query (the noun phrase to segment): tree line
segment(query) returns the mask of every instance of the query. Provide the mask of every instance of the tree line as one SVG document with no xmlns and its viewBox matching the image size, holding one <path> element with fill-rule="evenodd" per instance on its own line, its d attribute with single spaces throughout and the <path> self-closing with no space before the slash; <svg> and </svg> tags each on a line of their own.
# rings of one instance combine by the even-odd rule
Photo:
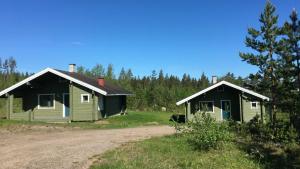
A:
<svg viewBox="0 0 300 169">
<path fill-rule="evenodd" d="M 112 64 L 110 64 L 106 67 L 100 64 L 97 64 L 90 69 L 80 66 L 77 68 L 77 72 L 91 77 L 96 78 L 100 76 L 111 82 L 121 86 L 135 94 L 133 96 L 128 98 L 128 108 L 134 110 L 149 110 L 158 111 L 162 110 L 173 111 L 182 111 L 182 107 L 177 107 L 175 103 L 180 100 L 211 85 L 209 78 L 203 72 L 199 78 L 190 77 L 190 75 L 185 73 L 182 77 L 166 74 L 161 70 L 157 71 L 153 70 L 150 75 L 140 77 L 133 74 L 132 69 L 128 69 L 122 68 L 119 73 L 114 73 L 114 68 Z M 243 77 L 237 77 L 232 73 L 227 73 L 226 75 L 219 77 L 219 80 L 225 80 L 239 85 L 243 85 Z"/>
<path fill-rule="evenodd" d="M 20 81 L 29 76 L 29 74 L 27 73 L 22 73 L 17 71 L 17 63 L 15 59 L 13 57 L 3 58 L 0 57 L 0 90 L 2 90 L 9 87 L 14 84 Z M 4 116 L 6 112 L 6 103 L 4 99 L 0 99 L 0 118 Z M 14 104 L 18 104 L 18 100 L 17 102 Z"/>
</svg>

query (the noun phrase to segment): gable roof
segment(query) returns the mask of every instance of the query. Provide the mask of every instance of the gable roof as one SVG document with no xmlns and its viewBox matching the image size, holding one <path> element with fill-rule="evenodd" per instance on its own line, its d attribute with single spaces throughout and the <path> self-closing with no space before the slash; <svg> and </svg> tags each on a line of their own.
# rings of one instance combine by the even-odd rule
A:
<svg viewBox="0 0 300 169">
<path fill-rule="evenodd" d="M 176 105 L 180 105 L 190 100 L 207 92 L 217 87 L 222 85 L 226 85 L 233 88 L 249 94 L 255 96 L 264 100 L 269 101 L 269 98 L 260 94 L 250 90 L 236 85 L 228 82 L 226 81 L 222 81 L 220 82 L 219 82 L 209 87 L 186 98 L 177 102 Z"/>
<path fill-rule="evenodd" d="M 132 95 L 132 93 L 121 88 L 106 82 L 104 83 L 107 84 L 103 87 L 98 85 L 97 80 L 98 79 L 93 79 L 77 73 L 72 73 L 60 70 L 56 70 L 51 68 L 47 68 L 25 79 L 6 89 L 0 92 L 0 96 L 1 96 L 25 84 L 30 81 L 39 77 L 49 72 L 78 84 L 96 92 L 106 96 L 121 95 Z"/>
</svg>

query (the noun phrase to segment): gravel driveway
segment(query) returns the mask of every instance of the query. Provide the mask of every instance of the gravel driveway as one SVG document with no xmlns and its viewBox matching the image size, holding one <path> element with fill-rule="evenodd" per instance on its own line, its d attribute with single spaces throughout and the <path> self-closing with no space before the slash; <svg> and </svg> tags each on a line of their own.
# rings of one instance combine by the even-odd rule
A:
<svg viewBox="0 0 300 169">
<path fill-rule="evenodd" d="M 65 169 L 88 168 L 91 164 L 93 160 L 92 157 L 119 146 L 124 143 L 149 138 L 155 136 L 161 136 L 171 134 L 175 132 L 173 128 L 166 126 L 149 126 L 144 127 L 121 129 L 93 130 L 61 130 L 49 131 L 45 130 L 28 132 L 8 133 L 0 133 L 0 169 L 19 169 L 23 168 L 34 169 L 58 169 L 62 168 Z"/>
</svg>

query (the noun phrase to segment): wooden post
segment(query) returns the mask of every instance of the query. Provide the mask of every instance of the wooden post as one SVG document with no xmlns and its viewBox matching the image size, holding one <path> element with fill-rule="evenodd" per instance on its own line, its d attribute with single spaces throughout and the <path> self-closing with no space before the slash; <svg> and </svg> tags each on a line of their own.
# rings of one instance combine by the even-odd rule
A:
<svg viewBox="0 0 300 169">
<path fill-rule="evenodd" d="M 69 88 L 69 121 L 70 123 L 73 119 L 73 86 L 72 81 L 70 81 Z"/>
<path fill-rule="evenodd" d="M 264 123 L 263 112 L 263 101 L 260 101 L 260 106 L 261 118 L 261 122 Z"/>
<path fill-rule="evenodd" d="M 94 121 L 96 119 L 95 106 L 95 93 L 96 92 L 92 91 L 92 120 Z"/>
<path fill-rule="evenodd" d="M 239 96 L 240 110 L 240 121 L 243 122 L 244 122 L 244 118 L 243 117 L 244 114 L 243 109 L 243 93 L 240 93 Z"/>
<path fill-rule="evenodd" d="M 190 120 L 189 117 L 191 113 L 191 103 L 189 102 L 187 102 L 187 118 L 186 119 L 187 121 Z"/>
<path fill-rule="evenodd" d="M 8 94 L 7 103 L 7 119 L 11 119 L 11 115 L 13 112 L 13 103 L 14 95 L 12 94 Z"/>
<path fill-rule="evenodd" d="M 9 112 L 10 114 L 10 109 L 9 96 L 10 95 L 6 94 L 7 99 L 6 100 L 6 119 L 10 119 L 10 115 Z"/>
</svg>

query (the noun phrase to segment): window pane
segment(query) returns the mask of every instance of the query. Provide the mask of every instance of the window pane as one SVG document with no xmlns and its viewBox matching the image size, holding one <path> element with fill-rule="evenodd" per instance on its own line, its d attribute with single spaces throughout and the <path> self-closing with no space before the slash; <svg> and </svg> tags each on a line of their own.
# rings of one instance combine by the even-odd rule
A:
<svg viewBox="0 0 300 169">
<path fill-rule="evenodd" d="M 200 102 L 200 111 L 207 112 L 213 112 L 213 102 Z"/>
<path fill-rule="evenodd" d="M 54 99 L 53 95 L 40 95 L 39 98 L 40 99 L 39 102 L 41 107 L 53 107 L 54 106 L 53 103 Z"/>
<path fill-rule="evenodd" d="M 89 102 L 89 95 L 85 94 L 84 94 L 82 95 L 81 96 L 81 101 L 84 102 Z"/>
</svg>

